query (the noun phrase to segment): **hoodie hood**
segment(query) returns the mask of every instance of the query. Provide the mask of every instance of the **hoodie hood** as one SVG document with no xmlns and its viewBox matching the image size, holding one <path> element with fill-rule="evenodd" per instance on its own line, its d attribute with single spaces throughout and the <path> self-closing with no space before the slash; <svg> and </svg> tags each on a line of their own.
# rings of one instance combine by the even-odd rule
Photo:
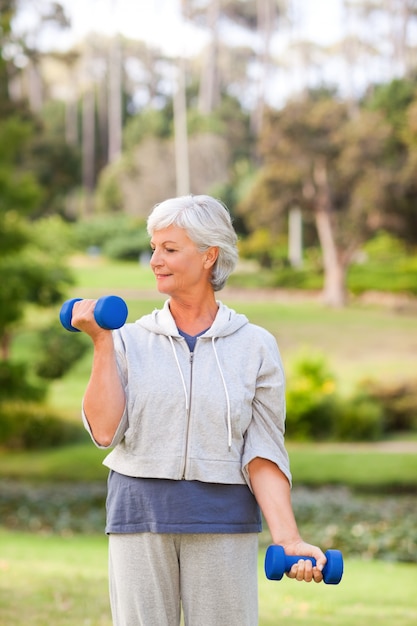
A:
<svg viewBox="0 0 417 626">
<path fill-rule="evenodd" d="M 217 301 L 218 307 L 218 311 L 215 319 L 211 327 L 204 334 L 205 337 L 225 337 L 230 335 L 249 323 L 248 319 L 245 315 L 237 313 L 225 305 L 221 301 Z M 154 310 L 151 314 L 145 316 L 134 322 L 151 332 L 173 337 L 180 337 L 175 321 L 170 311 L 169 304 L 169 299 L 164 304 L 163 308 Z"/>
</svg>

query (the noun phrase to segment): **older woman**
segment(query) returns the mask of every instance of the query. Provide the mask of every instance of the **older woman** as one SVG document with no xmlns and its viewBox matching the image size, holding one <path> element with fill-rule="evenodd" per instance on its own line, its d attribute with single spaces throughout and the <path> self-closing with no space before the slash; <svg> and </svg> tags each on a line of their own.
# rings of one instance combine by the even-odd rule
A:
<svg viewBox="0 0 417 626">
<path fill-rule="evenodd" d="M 72 324 L 90 335 L 94 344 L 92 372 L 84 398 L 84 421 L 97 447 L 114 448 L 103 462 L 109 467 L 106 532 L 109 536 L 110 596 L 114 626 L 178 626 L 182 609 L 187 626 L 255 626 L 257 622 L 257 552 L 262 510 L 275 543 L 283 545 L 288 554 L 314 556 L 318 565 L 313 568 L 310 561 L 299 561 L 288 575 L 299 580 L 320 582 L 326 558 L 320 549 L 301 540 L 291 506 L 289 462 L 284 445 L 285 399 L 284 376 L 278 349 L 273 336 L 215 298 L 215 292 L 222 289 L 237 260 L 236 236 L 227 208 L 210 196 L 187 196 L 168 200 L 156 206 L 147 220 L 152 250 L 151 265 L 159 291 L 169 297 L 162 308 L 114 332 L 98 327 L 93 316 L 95 301 L 85 300 L 75 303 Z"/>
</svg>

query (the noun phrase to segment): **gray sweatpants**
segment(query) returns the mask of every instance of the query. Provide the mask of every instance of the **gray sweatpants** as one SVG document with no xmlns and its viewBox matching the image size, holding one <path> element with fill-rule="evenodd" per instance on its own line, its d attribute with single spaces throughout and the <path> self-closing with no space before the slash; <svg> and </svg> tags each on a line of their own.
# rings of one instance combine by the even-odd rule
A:
<svg viewBox="0 0 417 626">
<path fill-rule="evenodd" d="M 257 533 L 241 534 L 165 534 L 140 533 L 136 534 L 110 534 L 109 539 L 109 571 L 110 599 L 114 626 L 176 626 L 180 625 L 181 605 L 185 626 L 256 626 L 258 622 L 258 604 L 257 571 L 258 537 Z"/>
</svg>

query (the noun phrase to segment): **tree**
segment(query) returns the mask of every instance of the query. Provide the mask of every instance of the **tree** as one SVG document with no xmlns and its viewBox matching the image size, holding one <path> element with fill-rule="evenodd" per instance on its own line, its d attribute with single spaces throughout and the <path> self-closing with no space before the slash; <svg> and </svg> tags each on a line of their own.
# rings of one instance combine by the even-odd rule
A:
<svg viewBox="0 0 417 626">
<path fill-rule="evenodd" d="M 381 201 L 380 226 L 411 244 L 417 243 L 417 117 L 417 85 L 415 80 L 395 79 L 389 83 L 375 87 L 365 102 L 365 106 L 373 111 L 377 111 L 383 114 L 392 131 L 389 146 L 390 171 L 389 176 L 385 181 L 383 197 Z"/>
<path fill-rule="evenodd" d="M 2 7 L 0 27 L 0 91 L 0 273 L 0 337 L 1 355 L 4 361 L 8 359 L 11 338 L 14 327 L 22 318 L 29 302 L 45 307 L 62 300 L 66 283 L 70 281 L 69 271 L 64 267 L 65 244 L 57 236 L 47 239 L 48 228 L 29 221 L 43 201 L 45 192 L 29 165 L 29 146 L 40 127 L 24 102 L 11 102 L 9 90 L 2 87 L 14 70 L 13 59 L 6 58 L 4 50 L 12 39 L 11 26 L 15 2 L 3 2 Z"/>
<path fill-rule="evenodd" d="M 362 110 L 356 117 L 350 118 L 348 105 L 328 97 L 290 103 L 281 111 L 270 111 L 260 138 L 260 150 L 264 163 L 256 178 L 250 194 L 238 208 L 250 221 L 251 226 L 266 226 L 277 231 L 283 228 L 284 218 L 295 204 L 313 217 L 321 248 L 324 274 L 323 299 L 329 305 L 337 307 L 346 304 L 346 272 L 359 246 L 380 223 L 378 218 L 383 200 L 384 180 L 388 179 L 389 166 L 388 149 L 392 132 L 380 112 Z"/>
<path fill-rule="evenodd" d="M 2 358 L 7 360 L 13 328 L 20 321 L 29 303 L 46 306 L 59 302 L 63 296 L 66 283 L 70 282 L 70 273 L 64 266 L 65 243 L 57 237 L 48 239 L 44 223 L 32 224 L 25 219 L 37 208 L 42 198 L 42 189 L 33 174 L 20 165 L 24 152 L 24 147 L 31 135 L 31 125 L 15 115 L 0 122 L 0 273 L 3 278 L 0 282 L 0 339 Z"/>
</svg>

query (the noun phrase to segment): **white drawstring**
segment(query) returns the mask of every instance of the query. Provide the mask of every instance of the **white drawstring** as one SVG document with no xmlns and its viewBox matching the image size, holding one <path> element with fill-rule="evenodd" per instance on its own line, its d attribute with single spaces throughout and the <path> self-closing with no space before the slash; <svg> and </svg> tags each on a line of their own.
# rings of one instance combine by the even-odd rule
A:
<svg viewBox="0 0 417 626">
<path fill-rule="evenodd" d="M 224 377 L 222 369 L 220 363 L 215 345 L 215 337 L 212 337 L 212 345 L 216 360 L 217 364 L 221 377 L 223 385 L 225 391 L 227 407 L 227 417 L 228 439 L 228 447 L 230 451 L 232 444 L 232 433 L 231 418 L 230 401 L 226 383 Z"/>
<path fill-rule="evenodd" d="M 232 433 L 231 416 L 230 401 L 226 383 L 220 363 L 215 344 L 215 337 L 212 337 L 212 345 L 215 356 L 216 361 L 218 368 L 222 381 L 225 393 L 227 406 L 227 418 L 228 440 L 228 447 L 230 451 L 232 444 Z M 184 377 L 179 361 L 172 337 L 168 335 L 174 355 L 178 370 L 179 370 L 184 392 L 186 404 L 186 408 L 187 414 L 189 409 L 189 402 L 187 390 L 185 381 Z"/>
</svg>

